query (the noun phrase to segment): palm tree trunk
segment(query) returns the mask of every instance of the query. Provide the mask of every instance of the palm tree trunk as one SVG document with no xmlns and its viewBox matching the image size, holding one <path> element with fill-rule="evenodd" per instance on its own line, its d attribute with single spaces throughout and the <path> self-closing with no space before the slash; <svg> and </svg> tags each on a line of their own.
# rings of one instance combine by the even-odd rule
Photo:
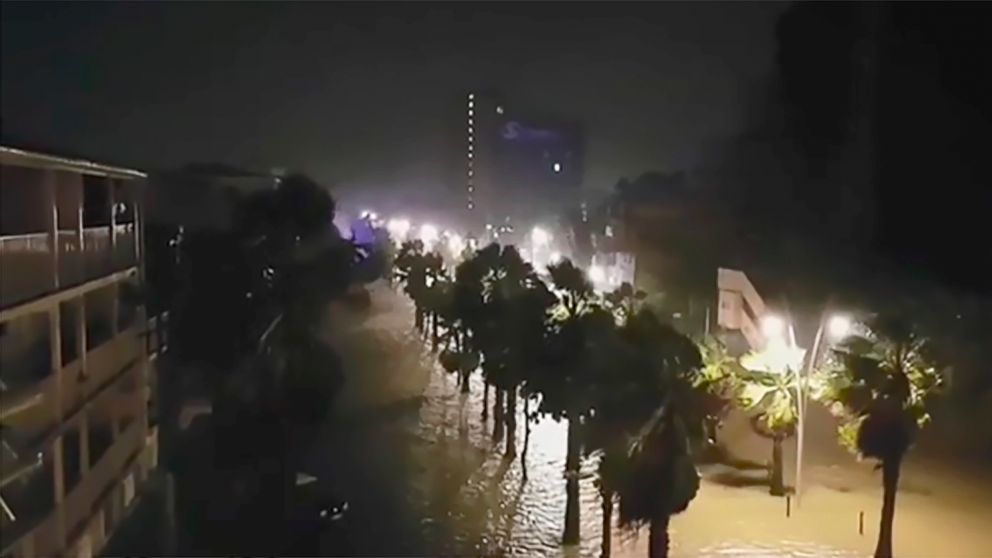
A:
<svg viewBox="0 0 992 558">
<path fill-rule="evenodd" d="M 772 459 L 770 475 L 770 494 L 776 496 L 781 496 L 785 495 L 785 490 L 783 478 L 783 449 L 782 444 L 783 438 L 780 436 L 774 436 L 772 446 Z"/>
<path fill-rule="evenodd" d="M 494 444 L 498 444 L 503 440 L 505 424 L 504 419 L 504 391 L 499 388 L 495 388 L 495 395 L 492 414 L 494 419 L 493 432 L 493 436 L 492 434 Z"/>
<path fill-rule="evenodd" d="M 415 326 L 418 331 L 423 331 L 424 323 L 424 314 L 422 310 L 419 306 L 415 306 Z"/>
<path fill-rule="evenodd" d="M 651 520 L 649 527 L 649 558 L 667 558 L 669 549 L 669 538 L 668 529 L 670 518 L 668 515 L 660 515 Z"/>
<path fill-rule="evenodd" d="M 470 387 L 469 378 L 472 371 L 460 371 L 461 381 L 461 393 L 466 394 L 470 393 Z"/>
<path fill-rule="evenodd" d="M 481 419 L 484 424 L 488 420 L 489 404 L 489 400 L 490 386 L 488 382 L 484 382 L 484 398 L 481 415 Z"/>
<path fill-rule="evenodd" d="M 569 545 L 579 544 L 579 528 L 579 454 L 580 450 L 579 431 L 579 418 L 574 414 L 569 413 L 567 437 L 566 468 L 566 502 L 565 525 L 563 536 L 563 545 Z"/>
<path fill-rule="evenodd" d="M 529 405 L 530 397 L 524 397 L 524 419 L 525 425 L 524 444 L 521 458 L 522 478 L 523 482 L 527 482 L 527 454 L 529 445 L 530 431 L 530 414 L 529 410 L 530 404 Z"/>
<path fill-rule="evenodd" d="M 516 411 L 517 387 L 515 386 L 508 391 L 506 400 L 507 408 L 506 416 L 507 442 L 504 455 L 508 459 L 512 459 L 516 457 Z"/>
<path fill-rule="evenodd" d="M 436 313 L 432 313 L 430 317 L 431 331 L 432 351 L 436 353 L 439 345 L 438 317 Z"/>
<path fill-rule="evenodd" d="M 874 556 L 878 558 L 892 558 L 892 537 L 895 508 L 895 503 L 900 473 L 901 458 L 893 458 L 882 461 L 883 479 L 883 502 L 879 532 L 879 536 Z"/>
<path fill-rule="evenodd" d="M 612 533 L 613 501 L 613 492 L 611 487 L 607 485 L 605 480 L 599 479 L 602 484 L 600 492 L 601 496 L 602 514 L 602 530 L 601 553 L 601 558 L 610 558 L 611 552 Z"/>
</svg>

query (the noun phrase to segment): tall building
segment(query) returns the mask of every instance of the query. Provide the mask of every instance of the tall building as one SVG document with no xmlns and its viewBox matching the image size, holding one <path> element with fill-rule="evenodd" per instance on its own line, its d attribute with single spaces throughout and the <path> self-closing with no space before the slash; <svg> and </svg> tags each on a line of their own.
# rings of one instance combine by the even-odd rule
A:
<svg viewBox="0 0 992 558">
<path fill-rule="evenodd" d="M 0 556 L 89 556 L 97 554 L 129 512 L 157 463 L 157 429 L 149 415 L 158 335 L 151 335 L 140 294 L 143 285 L 140 188 L 145 175 L 137 171 L 0 146 L 0 414 Z"/>
<path fill-rule="evenodd" d="M 574 197 L 581 185 L 584 168 L 584 136 L 580 125 L 545 114 L 511 105 L 497 92 L 478 90 L 466 92 L 461 103 L 460 126 L 453 126 L 451 153 L 455 162 L 451 165 L 453 190 L 461 193 L 468 228 L 478 231 L 485 223 L 498 224 L 508 220 L 523 222 L 558 213 Z"/>
</svg>

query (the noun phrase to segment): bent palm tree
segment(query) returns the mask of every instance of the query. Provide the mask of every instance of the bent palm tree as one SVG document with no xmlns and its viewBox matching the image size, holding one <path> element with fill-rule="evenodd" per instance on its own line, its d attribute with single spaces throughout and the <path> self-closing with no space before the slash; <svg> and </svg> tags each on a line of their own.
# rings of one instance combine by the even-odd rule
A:
<svg viewBox="0 0 992 558">
<path fill-rule="evenodd" d="M 883 501 L 878 539 L 875 554 L 875 558 L 890 558 L 892 554 L 892 538 L 896 496 L 902 460 L 912 444 L 917 431 L 929 421 L 927 410 L 928 399 L 941 387 L 942 375 L 928 355 L 928 340 L 918 335 L 910 325 L 898 320 L 886 319 L 874 321 L 867 336 L 848 338 L 836 352 L 840 366 L 835 369 L 828 380 L 825 398 L 833 402 L 832 409 L 843 420 L 838 433 L 843 444 L 860 455 L 878 460 L 883 479 Z"/>
</svg>

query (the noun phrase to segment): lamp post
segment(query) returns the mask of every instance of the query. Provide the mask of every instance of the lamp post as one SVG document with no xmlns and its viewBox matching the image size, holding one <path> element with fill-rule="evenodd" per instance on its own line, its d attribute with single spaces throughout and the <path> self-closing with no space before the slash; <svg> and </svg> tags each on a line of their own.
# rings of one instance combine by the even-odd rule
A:
<svg viewBox="0 0 992 558">
<path fill-rule="evenodd" d="M 802 469 L 803 465 L 805 421 L 808 399 L 808 392 L 807 385 L 809 377 L 818 364 L 821 345 L 825 334 L 831 340 L 835 341 L 847 336 L 851 328 L 851 321 L 849 317 L 842 315 L 830 315 L 826 309 L 821 317 L 810 354 L 806 360 L 805 370 L 799 377 L 797 383 L 797 409 L 798 413 L 795 485 L 796 504 L 798 509 L 801 502 L 802 488 Z"/>
</svg>

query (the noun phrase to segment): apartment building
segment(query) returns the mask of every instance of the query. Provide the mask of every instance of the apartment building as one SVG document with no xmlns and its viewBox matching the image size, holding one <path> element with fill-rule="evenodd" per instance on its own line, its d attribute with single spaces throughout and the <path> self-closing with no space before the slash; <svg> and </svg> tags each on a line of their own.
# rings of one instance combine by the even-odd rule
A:
<svg viewBox="0 0 992 558">
<path fill-rule="evenodd" d="M 142 299 L 141 186 L 146 175 L 138 171 L 0 146 L 0 416 L 0 556 L 91 556 L 99 553 L 116 528 L 134 506 L 157 463 L 157 428 L 149 415 L 159 336 L 151 334 Z"/>
</svg>

